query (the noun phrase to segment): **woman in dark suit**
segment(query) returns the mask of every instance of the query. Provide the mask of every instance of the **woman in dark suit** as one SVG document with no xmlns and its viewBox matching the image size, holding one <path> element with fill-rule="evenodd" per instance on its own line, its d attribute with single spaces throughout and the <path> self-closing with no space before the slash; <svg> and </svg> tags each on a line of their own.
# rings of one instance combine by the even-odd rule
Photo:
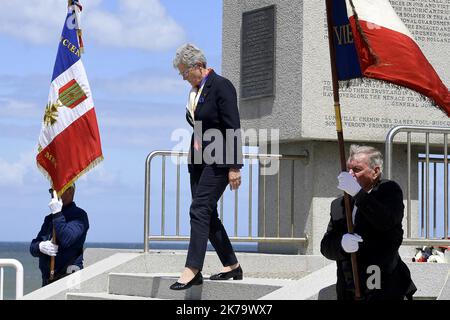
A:
<svg viewBox="0 0 450 320">
<path fill-rule="evenodd" d="M 241 185 L 241 177 L 240 170 L 243 166 L 241 145 L 240 124 L 236 91 L 232 83 L 227 79 L 216 74 L 213 69 L 207 68 L 206 59 L 202 51 L 192 44 L 185 44 L 177 50 L 173 63 L 174 68 L 178 69 L 181 76 L 191 84 L 192 88 L 189 94 L 186 110 L 186 119 L 194 129 L 188 158 L 192 198 L 190 209 L 190 219 L 191 229 L 189 246 L 185 268 L 178 280 L 169 287 L 174 290 L 183 290 L 203 283 L 203 278 L 201 273 L 206 253 L 208 238 L 215 249 L 223 265 L 221 272 L 210 277 L 211 280 L 242 279 L 243 273 L 224 227 L 218 216 L 217 203 L 228 184 L 233 191 Z"/>
</svg>

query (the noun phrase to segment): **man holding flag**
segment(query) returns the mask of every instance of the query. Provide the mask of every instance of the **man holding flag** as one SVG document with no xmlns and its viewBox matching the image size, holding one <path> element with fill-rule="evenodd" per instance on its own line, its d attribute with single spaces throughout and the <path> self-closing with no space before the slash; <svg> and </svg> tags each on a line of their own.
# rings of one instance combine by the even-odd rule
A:
<svg viewBox="0 0 450 320">
<path fill-rule="evenodd" d="M 332 204 L 330 224 L 322 242 L 321 252 L 327 257 L 337 261 L 338 269 L 338 299 L 365 299 L 369 300 L 400 299 L 406 296 L 411 296 L 415 289 L 412 283 L 408 283 L 408 269 L 397 271 L 402 265 L 397 252 L 402 240 L 403 232 L 400 219 L 403 215 L 401 188 L 395 192 L 378 192 L 378 186 L 388 185 L 380 183 L 381 170 L 377 173 L 373 162 L 368 156 L 374 152 L 361 152 L 364 159 L 355 159 L 353 153 L 346 164 L 345 157 L 344 140 L 340 106 L 339 81 L 352 85 L 354 79 L 365 77 L 388 82 L 417 91 L 450 117 L 450 92 L 421 51 L 419 46 L 387 0 L 326 0 L 330 52 L 337 137 L 338 137 L 342 173 L 338 176 L 339 184 L 338 188 L 344 191 L 344 197 Z M 381 286 L 369 287 L 367 281 L 368 268 L 377 267 L 381 274 Z M 369 247 L 371 243 L 377 243 L 377 239 L 391 241 L 387 245 L 389 254 L 385 256 L 374 254 L 376 246 Z M 397 193 L 398 210 L 393 210 L 390 197 Z M 355 234 L 354 230 L 365 230 L 364 218 L 368 220 L 365 235 Z M 341 220 L 340 228 L 335 228 L 337 220 Z M 343 40 L 342 34 L 351 35 Z M 371 182 L 366 184 L 362 179 Z M 363 243 L 360 250 L 359 242 Z M 358 226 L 358 211 L 360 217 Z"/>
<path fill-rule="evenodd" d="M 49 281 L 54 280 L 55 273 L 65 264 L 62 260 L 68 260 L 62 258 L 58 260 L 57 249 L 60 253 L 62 248 L 75 243 L 83 245 L 88 227 L 87 215 L 73 203 L 74 182 L 81 176 L 103 160 L 100 138 L 92 96 L 86 73 L 81 58 L 84 49 L 83 45 L 80 18 L 82 7 L 78 0 L 68 0 L 68 12 L 64 24 L 52 77 L 48 102 L 46 107 L 39 138 L 38 153 L 36 158 L 38 167 L 48 179 L 54 192 L 50 206 L 52 214 L 46 220 L 52 231 L 52 236 L 44 240 L 52 240 L 52 245 L 48 243 L 39 246 L 40 252 L 51 257 L 50 262 Z M 70 219 L 80 220 L 70 226 Z M 40 254 L 37 248 L 32 249 L 32 253 Z M 64 210 L 70 207 L 71 212 L 66 215 Z"/>
<path fill-rule="evenodd" d="M 52 196 L 49 206 L 51 213 L 46 216 L 39 232 L 35 239 L 32 240 L 30 247 L 30 253 L 35 257 L 39 257 L 39 265 L 42 275 L 42 286 L 46 285 L 83 268 L 83 248 L 89 226 L 87 213 L 82 209 L 77 206 L 73 200 L 75 191 L 75 184 L 72 184 L 61 196 L 60 200 L 53 189 L 49 190 Z M 51 258 L 55 259 L 53 274 L 50 265 Z M 54 235 L 56 236 L 58 245 L 52 242 Z"/>
<path fill-rule="evenodd" d="M 383 163 L 383 156 L 375 147 L 351 145 L 349 158 L 347 162 L 348 172 L 342 172 L 338 177 L 338 188 L 351 196 L 352 212 L 352 221 L 355 233 L 349 233 L 346 227 L 343 196 L 334 200 L 331 205 L 331 216 L 327 230 L 321 242 L 321 253 L 330 260 L 335 260 L 337 267 L 337 281 L 336 288 L 338 300 L 352 300 L 355 294 L 355 288 L 350 260 L 350 254 L 358 253 L 359 280 L 361 280 L 361 298 L 367 301 L 386 300 L 401 300 L 407 297 L 411 299 L 416 290 L 407 265 L 401 260 L 398 250 L 403 239 L 402 221 L 404 213 L 403 194 L 399 185 L 395 181 L 382 179 Z"/>
</svg>

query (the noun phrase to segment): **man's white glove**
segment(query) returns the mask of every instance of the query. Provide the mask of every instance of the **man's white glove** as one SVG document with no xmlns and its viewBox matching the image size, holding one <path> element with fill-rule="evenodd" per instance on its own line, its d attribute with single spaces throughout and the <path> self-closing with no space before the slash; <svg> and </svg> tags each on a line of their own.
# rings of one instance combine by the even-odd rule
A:
<svg viewBox="0 0 450 320">
<path fill-rule="evenodd" d="M 43 241 L 39 243 L 39 250 L 44 254 L 50 256 L 56 256 L 56 255 L 58 251 L 58 245 L 53 244 L 50 240 L 46 240 L 48 241 Z"/>
<path fill-rule="evenodd" d="M 54 192 L 52 200 L 50 201 L 48 205 L 50 209 L 52 214 L 57 214 L 55 213 L 61 212 L 63 204 L 62 200 L 57 198 L 56 191 L 52 191 Z"/>
<path fill-rule="evenodd" d="M 349 253 L 353 253 L 359 250 L 359 246 L 358 242 L 362 242 L 364 240 L 357 234 L 353 234 L 348 233 L 344 234 L 341 241 L 341 245 L 345 252 Z"/>
<path fill-rule="evenodd" d="M 348 172 L 341 172 L 337 178 L 339 182 L 337 188 L 341 190 L 346 192 L 348 194 L 353 197 L 361 190 L 361 187 L 353 176 Z"/>
</svg>

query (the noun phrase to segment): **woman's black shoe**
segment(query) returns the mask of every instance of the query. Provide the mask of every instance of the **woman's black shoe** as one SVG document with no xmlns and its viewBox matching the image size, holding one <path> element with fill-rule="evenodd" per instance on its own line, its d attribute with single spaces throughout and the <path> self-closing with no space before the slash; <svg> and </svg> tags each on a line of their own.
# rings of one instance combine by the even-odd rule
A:
<svg viewBox="0 0 450 320">
<path fill-rule="evenodd" d="M 185 284 L 177 282 L 179 281 L 176 282 L 170 286 L 170 289 L 175 290 L 184 290 L 188 289 L 194 285 L 201 285 L 203 282 L 203 277 L 200 271 L 198 271 L 194 278 L 187 283 Z"/>
<path fill-rule="evenodd" d="M 233 280 L 242 280 L 243 278 L 243 272 L 241 267 L 240 264 L 237 268 L 232 270 L 228 272 L 222 272 L 211 276 L 210 279 L 211 280 L 227 280 L 231 278 L 233 278 Z"/>
</svg>

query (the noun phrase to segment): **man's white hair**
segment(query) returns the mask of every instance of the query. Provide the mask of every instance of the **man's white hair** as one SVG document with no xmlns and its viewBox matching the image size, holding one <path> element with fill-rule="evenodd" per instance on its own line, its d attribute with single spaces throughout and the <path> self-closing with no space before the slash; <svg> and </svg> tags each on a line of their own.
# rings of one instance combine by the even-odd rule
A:
<svg viewBox="0 0 450 320">
<path fill-rule="evenodd" d="M 173 63 L 173 67 L 176 69 L 181 64 L 187 67 L 193 67 L 199 64 L 201 64 L 205 69 L 207 65 L 207 61 L 205 56 L 201 49 L 192 44 L 187 43 L 177 49 Z"/>
<path fill-rule="evenodd" d="M 369 146 L 362 146 L 354 144 L 353 143 L 350 147 L 350 154 L 348 160 L 349 161 L 353 160 L 354 156 L 358 154 L 364 154 L 368 155 L 369 165 L 372 169 L 376 167 L 380 167 L 380 173 L 382 173 L 383 169 L 383 156 L 381 152 L 377 149 L 373 147 Z"/>
</svg>

